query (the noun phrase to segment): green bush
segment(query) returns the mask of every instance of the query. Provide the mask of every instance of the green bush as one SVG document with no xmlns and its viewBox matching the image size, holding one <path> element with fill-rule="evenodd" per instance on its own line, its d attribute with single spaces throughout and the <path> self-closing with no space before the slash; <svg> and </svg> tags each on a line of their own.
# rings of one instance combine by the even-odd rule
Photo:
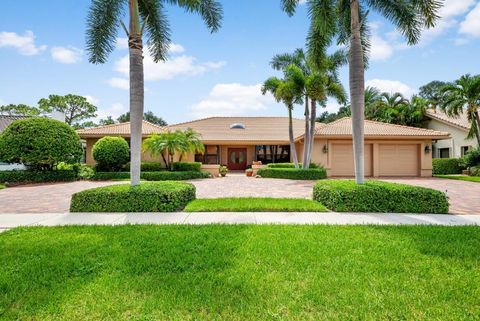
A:
<svg viewBox="0 0 480 321">
<path fill-rule="evenodd" d="M 461 174 L 463 169 L 464 169 L 464 166 L 462 166 L 462 162 L 457 158 L 433 158 L 432 161 L 433 174 L 436 175 L 460 174 Z"/>
<path fill-rule="evenodd" d="M 476 148 L 469 151 L 468 151 L 465 156 L 462 157 L 461 160 L 462 165 L 466 168 L 474 167 L 480 165 L 480 147 Z"/>
<path fill-rule="evenodd" d="M 271 163 L 266 165 L 269 168 L 295 168 L 295 167 L 294 163 Z M 310 164 L 309 168 L 312 169 L 322 168 L 323 167 L 315 163 L 310 163 Z M 299 164 L 300 169 L 302 167 L 304 166 L 301 164 Z"/>
<path fill-rule="evenodd" d="M 176 162 L 174 163 L 173 164 L 173 171 L 200 171 L 201 169 L 201 163 L 199 162 Z"/>
<path fill-rule="evenodd" d="M 166 170 L 166 168 L 162 163 L 156 162 L 142 162 L 141 165 L 141 171 L 149 172 L 154 171 L 162 171 Z M 130 163 L 128 163 L 124 166 L 124 170 L 126 171 L 130 171 Z"/>
<path fill-rule="evenodd" d="M 0 183 L 19 184 L 37 183 L 48 182 L 75 181 L 77 178 L 77 173 L 73 170 L 64 170 L 42 171 L 33 171 L 29 170 L 25 171 L 17 170 L 11 171 L 0 171 Z"/>
<path fill-rule="evenodd" d="M 480 176 L 480 166 L 475 166 L 477 167 L 470 167 L 470 176 Z"/>
<path fill-rule="evenodd" d="M 308 169 L 283 168 L 270 168 L 262 168 L 258 170 L 257 174 L 264 178 L 281 178 L 285 179 L 308 180 L 315 180 L 322 179 L 326 178 L 326 171 L 324 168 Z"/>
<path fill-rule="evenodd" d="M 22 163 L 34 170 L 52 170 L 56 164 L 63 162 L 71 164 L 79 162 L 83 154 L 83 150 L 81 141 L 78 135 L 69 125 L 53 119 L 39 117 L 16 120 L 9 125 L 0 136 L 0 160 L 9 163 Z"/>
<path fill-rule="evenodd" d="M 339 212 L 373 212 L 396 213 L 448 213 L 449 205 L 447 197 L 443 192 L 427 188 L 415 186 L 370 180 L 358 186 L 354 180 L 327 180 L 318 182 L 314 187 L 313 192 L 313 199 L 321 203 L 331 210 Z"/>
<path fill-rule="evenodd" d="M 188 183 L 178 182 L 144 182 L 137 186 L 132 186 L 128 184 L 115 185 L 91 189 L 79 192 L 72 195 L 70 207 L 70 212 L 172 212 L 180 210 L 184 208 L 188 202 L 195 199 L 196 190 L 194 185 Z"/>
<path fill-rule="evenodd" d="M 75 170 L 77 174 L 77 178 L 80 179 L 85 180 L 90 179 L 94 176 L 95 172 L 93 168 L 90 166 L 86 164 L 79 164 L 73 169 Z"/>
<path fill-rule="evenodd" d="M 141 172 L 141 179 L 149 181 L 179 180 L 186 180 L 195 179 L 206 178 L 210 177 L 210 173 L 205 171 L 193 172 L 178 172 L 160 171 L 155 172 Z M 92 179 L 97 180 L 109 180 L 130 179 L 130 172 L 96 172 Z"/>
<path fill-rule="evenodd" d="M 106 136 L 98 140 L 94 145 L 92 149 L 93 158 L 97 163 L 97 169 L 101 171 L 117 171 L 121 170 L 124 165 L 129 161 L 129 147 L 127 142 L 124 138 L 120 137 L 110 137 Z"/>
</svg>

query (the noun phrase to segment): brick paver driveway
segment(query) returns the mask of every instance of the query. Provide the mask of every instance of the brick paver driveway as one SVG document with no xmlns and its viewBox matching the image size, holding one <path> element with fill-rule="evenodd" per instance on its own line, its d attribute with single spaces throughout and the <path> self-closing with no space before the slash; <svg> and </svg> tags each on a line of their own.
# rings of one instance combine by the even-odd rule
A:
<svg viewBox="0 0 480 321">
<path fill-rule="evenodd" d="M 449 197 L 450 205 L 450 214 L 480 214 L 480 183 L 470 182 L 458 180 L 437 178 L 396 178 L 394 179 L 382 179 L 382 180 L 407 184 L 427 187 L 446 192 Z"/>
</svg>

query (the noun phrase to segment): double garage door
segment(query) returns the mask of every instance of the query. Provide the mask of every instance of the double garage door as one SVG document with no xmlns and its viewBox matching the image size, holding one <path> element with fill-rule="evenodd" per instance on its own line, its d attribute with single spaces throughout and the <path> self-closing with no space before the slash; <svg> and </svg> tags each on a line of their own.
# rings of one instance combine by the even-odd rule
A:
<svg viewBox="0 0 480 321">
<path fill-rule="evenodd" d="M 377 162 L 375 165 L 377 166 L 378 176 L 419 176 L 420 172 L 419 149 L 419 144 L 379 144 L 378 149 Z M 352 144 L 339 144 L 332 144 L 331 153 L 332 153 L 331 176 L 354 176 L 354 165 Z M 365 176 L 374 176 L 374 165 L 373 144 L 366 143 L 365 146 Z"/>
</svg>

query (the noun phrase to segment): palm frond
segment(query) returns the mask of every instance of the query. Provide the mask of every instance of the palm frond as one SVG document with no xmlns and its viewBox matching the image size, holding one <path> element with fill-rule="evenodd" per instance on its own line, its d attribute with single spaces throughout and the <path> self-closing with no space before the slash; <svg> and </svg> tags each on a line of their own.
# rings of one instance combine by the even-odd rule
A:
<svg viewBox="0 0 480 321">
<path fill-rule="evenodd" d="M 223 10 L 221 5 L 219 1 L 213 0 L 164 0 L 167 2 L 185 9 L 187 11 L 193 13 L 198 13 L 203 19 L 205 23 L 212 33 L 218 31 L 221 26 L 221 22 L 223 18 Z"/>
<path fill-rule="evenodd" d="M 165 14 L 162 2 L 157 0 L 141 0 L 139 3 L 139 12 L 145 26 L 145 35 L 147 39 L 147 44 L 149 52 L 155 62 L 164 61 L 167 57 L 170 40 L 170 33 L 169 24 Z"/>
<path fill-rule="evenodd" d="M 293 16 L 294 12 L 295 13 L 297 5 L 299 4 L 300 0 L 281 0 L 282 10 L 286 12 L 289 16 Z"/>
</svg>

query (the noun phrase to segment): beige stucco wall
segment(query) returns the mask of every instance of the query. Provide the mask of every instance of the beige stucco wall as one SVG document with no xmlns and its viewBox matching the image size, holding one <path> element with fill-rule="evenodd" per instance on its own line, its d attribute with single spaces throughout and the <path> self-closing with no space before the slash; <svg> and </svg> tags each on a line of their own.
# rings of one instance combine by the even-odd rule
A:
<svg viewBox="0 0 480 321">
<path fill-rule="evenodd" d="M 461 146 L 469 146 L 476 147 L 479 145 L 475 139 L 465 139 L 469 131 L 432 119 L 428 123 L 427 127 L 430 129 L 447 132 L 450 133 L 451 137 L 450 139 L 440 140 L 435 143 L 436 154 L 435 157 L 439 157 L 438 149 L 445 148 L 450 148 L 450 157 L 455 158 L 461 157 Z"/>
</svg>

